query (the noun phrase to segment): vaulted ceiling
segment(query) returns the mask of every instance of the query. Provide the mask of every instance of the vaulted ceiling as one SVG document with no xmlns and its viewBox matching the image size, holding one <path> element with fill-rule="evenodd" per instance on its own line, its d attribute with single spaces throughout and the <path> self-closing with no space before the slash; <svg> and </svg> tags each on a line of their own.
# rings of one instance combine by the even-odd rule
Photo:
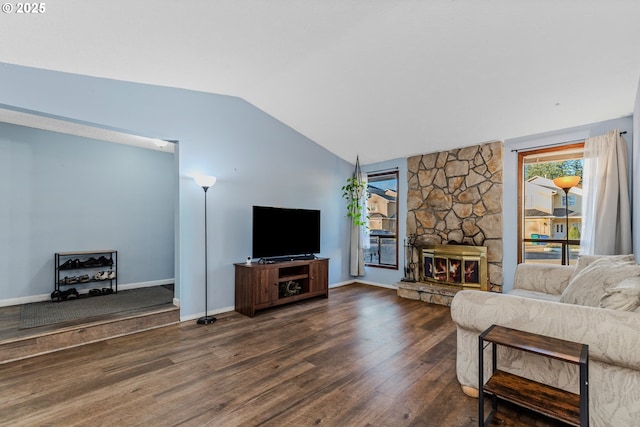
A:
<svg viewBox="0 0 640 427">
<path fill-rule="evenodd" d="M 44 14 L 3 13 L 0 17 L 0 61 L 46 69 L 239 96 L 350 162 L 358 155 L 363 164 L 560 129 L 631 114 L 640 78 L 640 0 L 254 0 L 67 0 L 45 3 Z"/>
</svg>

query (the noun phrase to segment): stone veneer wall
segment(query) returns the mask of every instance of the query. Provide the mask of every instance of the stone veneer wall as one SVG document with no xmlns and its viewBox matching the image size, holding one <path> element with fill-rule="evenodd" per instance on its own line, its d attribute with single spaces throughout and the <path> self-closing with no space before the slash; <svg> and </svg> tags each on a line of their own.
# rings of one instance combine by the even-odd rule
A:
<svg viewBox="0 0 640 427">
<path fill-rule="evenodd" d="M 499 141 L 442 152 L 408 157 L 407 235 L 416 234 L 416 247 L 428 244 L 446 244 L 451 241 L 479 246 L 486 246 L 491 291 L 502 292 L 503 278 L 502 262 L 503 254 L 503 218 L 502 214 L 503 192 L 503 143 Z"/>
</svg>

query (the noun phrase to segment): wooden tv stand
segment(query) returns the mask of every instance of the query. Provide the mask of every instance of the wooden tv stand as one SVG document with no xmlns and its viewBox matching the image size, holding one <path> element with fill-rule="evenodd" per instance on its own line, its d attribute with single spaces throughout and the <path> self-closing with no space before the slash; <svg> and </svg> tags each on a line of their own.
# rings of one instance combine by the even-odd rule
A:
<svg viewBox="0 0 640 427">
<path fill-rule="evenodd" d="M 320 259 L 288 261 L 269 264 L 251 263 L 253 264 L 235 263 L 235 310 L 252 318 L 257 310 L 263 309 L 318 296 L 328 297 L 328 259 L 324 258 Z"/>
</svg>

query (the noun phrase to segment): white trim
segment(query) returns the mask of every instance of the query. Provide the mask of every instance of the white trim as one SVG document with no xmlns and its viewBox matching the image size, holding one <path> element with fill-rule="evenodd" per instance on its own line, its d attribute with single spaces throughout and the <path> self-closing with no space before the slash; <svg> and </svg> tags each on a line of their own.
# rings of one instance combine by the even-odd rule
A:
<svg viewBox="0 0 640 427">
<path fill-rule="evenodd" d="M 50 301 L 51 297 L 50 293 L 45 294 L 41 294 L 22 297 L 4 299 L 0 299 L 0 307 L 4 307 L 32 303 L 37 302 Z M 125 290 L 171 284 L 175 283 L 175 278 L 166 279 L 151 281 L 125 284 L 123 285 L 118 285 L 118 290 Z M 81 294 L 85 294 L 89 293 L 89 288 L 84 289 L 80 289 L 77 291 Z M 77 284 L 85 286 L 88 284 L 82 283 Z M 176 299 L 174 297 L 174 304 L 176 303 Z"/>
<path fill-rule="evenodd" d="M 353 280 L 341 282 L 330 285 L 329 286 L 330 289 L 349 285 L 353 284 L 358 283 L 366 285 L 379 287 L 396 290 L 397 289 L 397 285 L 391 285 L 374 282 L 359 280 L 361 279 L 355 279 L 357 280 Z"/>
<path fill-rule="evenodd" d="M 228 306 L 230 307 L 226 307 L 213 310 L 208 310 L 207 313 L 208 316 L 213 315 L 235 311 L 235 306 Z M 180 320 L 181 322 L 193 320 L 197 319 L 204 316 L 205 314 L 204 312 L 200 312 L 202 313 L 193 314 L 186 316 L 180 316 Z"/>
<path fill-rule="evenodd" d="M 127 290 L 139 288 L 167 285 L 174 284 L 176 279 L 170 277 L 169 279 L 165 279 L 152 281 L 132 283 L 120 285 L 118 285 L 118 290 Z"/>
<path fill-rule="evenodd" d="M 393 285 L 379 283 L 366 281 L 360 280 L 354 280 L 353 284 L 354 283 L 358 283 L 371 286 L 380 287 L 390 289 L 397 290 L 398 288 L 396 284 L 391 284 Z"/>
<path fill-rule="evenodd" d="M 328 286 L 330 288 L 328 289 L 336 288 L 348 285 L 355 283 L 355 281 L 353 280 L 348 280 L 350 281 L 345 281 L 332 284 Z"/>
</svg>

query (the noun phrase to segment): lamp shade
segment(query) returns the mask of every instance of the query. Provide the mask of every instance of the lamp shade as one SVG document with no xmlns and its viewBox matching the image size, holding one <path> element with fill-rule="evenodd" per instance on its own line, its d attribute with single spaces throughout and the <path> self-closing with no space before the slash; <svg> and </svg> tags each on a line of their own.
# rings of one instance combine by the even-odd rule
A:
<svg viewBox="0 0 640 427">
<path fill-rule="evenodd" d="M 560 188 L 564 190 L 567 189 L 574 187 L 579 183 L 581 178 L 578 176 L 565 176 L 561 177 L 558 177 L 553 180 L 554 184 L 555 185 Z"/>
<path fill-rule="evenodd" d="M 194 178 L 195 182 L 200 186 L 204 188 L 208 188 L 214 185 L 216 181 L 216 177 L 214 176 L 200 175 L 196 175 Z"/>
</svg>

